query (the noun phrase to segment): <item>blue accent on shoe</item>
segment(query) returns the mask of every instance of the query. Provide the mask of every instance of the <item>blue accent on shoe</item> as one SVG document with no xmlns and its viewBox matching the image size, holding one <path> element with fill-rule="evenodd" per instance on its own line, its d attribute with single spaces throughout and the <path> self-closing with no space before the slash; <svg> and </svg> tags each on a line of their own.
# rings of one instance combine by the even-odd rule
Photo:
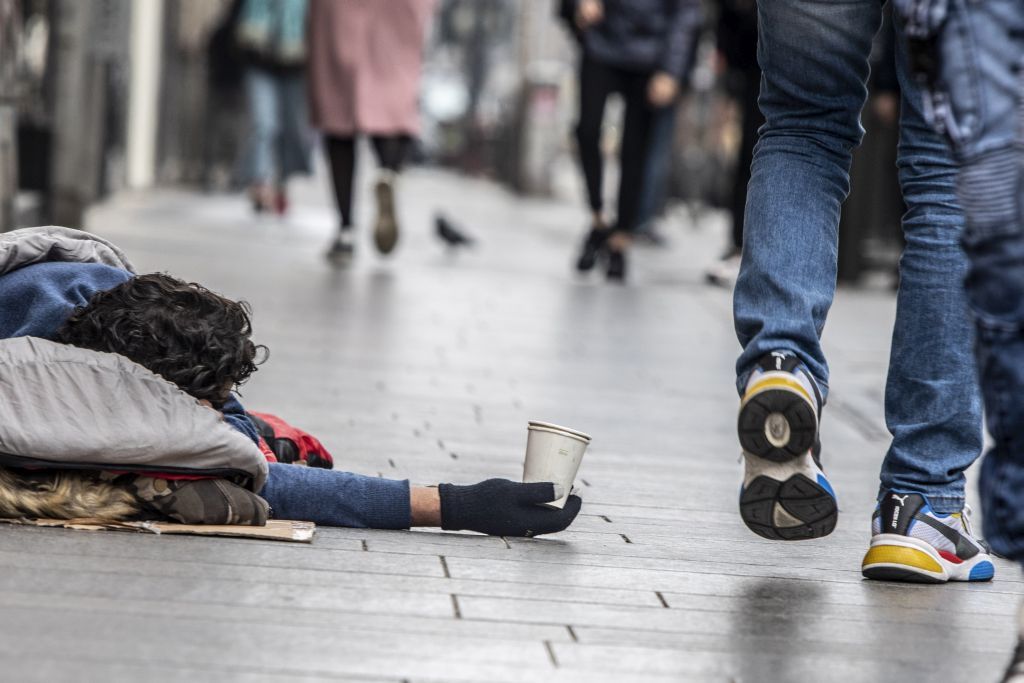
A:
<svg viewBox="0 0 1024 683">
<path fill-rule="evenodd" d="M 977 563 L 971 570 L 968 579 L 970 581 L 986 581 L 992 579 L 994 575 L 994 567 L 992 563 L 988 561 Z"/>
<path fill-rule="evenodd" d="M 817 476 L 817 481 L 818 485 L 826 491 L 830 495 L 834 498 L 836 498 L 836 494 L 830 484 L 826 478 L 823 474 L 819 473 Z"/>
</svg>

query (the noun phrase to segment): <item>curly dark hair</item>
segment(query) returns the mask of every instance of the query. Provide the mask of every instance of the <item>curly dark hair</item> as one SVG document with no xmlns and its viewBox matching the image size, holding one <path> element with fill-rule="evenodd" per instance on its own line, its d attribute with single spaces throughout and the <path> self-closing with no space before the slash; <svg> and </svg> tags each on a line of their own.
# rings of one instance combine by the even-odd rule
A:
<svg viewBox="0 0 1024 683">
<path fill-rule="evenodd" d="M 154 273 L 135 277 L 110 290 L 96 293 L 85 306 L 77 308 L 57 332 L 56 341 L 93 350 L 120 354 L 160 375 L 194 397 L 207 400 L 215 407 L 220 408 L 228 398 L 233 387 L 242 384 L 266 358 L 267 347 L 255 345 L 250 339 L 252 329 L 248 304 L 227 299 L 195 283 L 188 283 L 165 274 Z"/>
</svg>

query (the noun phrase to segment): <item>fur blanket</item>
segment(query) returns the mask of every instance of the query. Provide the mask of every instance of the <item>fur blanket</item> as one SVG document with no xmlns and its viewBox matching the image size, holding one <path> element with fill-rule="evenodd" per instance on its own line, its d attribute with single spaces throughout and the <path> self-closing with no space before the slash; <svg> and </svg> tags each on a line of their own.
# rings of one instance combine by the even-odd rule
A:
<svg viewBox="0 0 1024 683">
<path fill-rule="evenodd" d="M 44 518 L 63 519 L 92 518 L 113 521 L 137 518 L 143 509 L 142 502 L 124 486 L 103 480 L 95 473 L 64 471 L 22 471 L 0 467 L 0 518 Z"/>
</svg>

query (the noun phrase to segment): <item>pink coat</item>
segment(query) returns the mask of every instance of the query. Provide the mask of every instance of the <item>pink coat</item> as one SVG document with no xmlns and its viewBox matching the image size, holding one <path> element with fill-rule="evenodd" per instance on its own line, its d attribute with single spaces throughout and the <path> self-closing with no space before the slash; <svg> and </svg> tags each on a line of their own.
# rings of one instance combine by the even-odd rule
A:
<svg viewBox="0 0 1024 683">
<path fill-rule="evenodd" d="M 418 96 L 420 76 L 427 27 L 437 0 L 310 0 L 308 37 L 310 108 L 313 125 L 325 133 L 343 136 L 359 134 L 417 134 L 419 130 Z"/>
</svg>

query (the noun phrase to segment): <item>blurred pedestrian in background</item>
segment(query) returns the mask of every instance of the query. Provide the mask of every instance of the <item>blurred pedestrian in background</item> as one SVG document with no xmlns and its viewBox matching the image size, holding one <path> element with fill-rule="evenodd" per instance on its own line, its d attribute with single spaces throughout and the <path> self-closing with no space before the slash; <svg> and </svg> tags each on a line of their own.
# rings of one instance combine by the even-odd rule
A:
<svg viewBox="0 0 1024 683">
<path fill-rule="evenodd" d="M 764 122 L 758 103 L 761 75 L 757 60 L 757 8 L 755 0 L 720 0 L 716 34 L 718 68 L 724 75 L 726 88 L 736 101 L 741 121 L 741 134 L 729 207 L 731 216 L 731 242 L 720 260 L 705 271 L 706 279 L 713 284 L 730 286 L 734 283 L 739 271 L 747 193 L 754 147 L 757 140 L 758 130 Z"/>
<path fill-rule="evenodd" d="M 307 111 L 304 73 L 306 62 L 305 28 L 307 0 L 242 0 L 234 35 L 245 65 L 244 78 L 251 119 L 250 136 L 243 163 L 243 175 L 249 187 L 249 195 L 255 211 L 274 211 L 282 215 L 287 208 L 286 182 L 292 175 L 309 173 L 311 145 Z"/>
<path fill-rule="evenodd" d="M 672 159 L 676 125 L 677 107 L 678 99 L 666 106 L 654 110 L 648 137 L 648 149 L 641 182 L 640 197 L 634 236 L 654 246 L 665 246 L 668 242 L 658 228 L 657 222 L 665 207 Z"/>
<path fill-rule="evenodd" d="M 691 66 L 701 18 L 698 0 L 566 0 L 561 7 L 562 17 L 571 22 L 581 47 L 579 79 L 579 117 L 576 132 L 579 155 L 592 214 L 591 227 L 584 240 L 576 265 L 580 272 L 590 271 L 602 255 L 607 256 L 607 279 L 621 282 L 626 276 L 626 253 L 640 219 L 641 196 L 650 146 L 650 133 L 656 110 L 672 105 Z M 607 98 L 612 93 L 619 93 L 625 101 L 625 117 L 620 148 L 620 183 L 617 201 L 618 211 L 614 223 L 605 219 L 602 192 L 603 162 L 600 146 L 601 130 Z"/>
<path fill-rule="evenodd" d="M 340 220 L 339 231 L 327 255 L 334 260 L 345 260 L 353 255 L 353 184 L 356 161 L 356 144 L 358 135 L 369 135 L 380 169 L 375 186 L 377 210 L 374 232 L 375 245 L 383 255 L 392 251 L 399 237 L 399 225 L 395 202 L 395 185 L 413 138 L 419 131 L 418 92 L 427 26 L 436 4 L 435 0 L 311 0 L 309 32 L 310 58 L 310 97 L 313 125 L 323 133 Z"/>
</svg>

